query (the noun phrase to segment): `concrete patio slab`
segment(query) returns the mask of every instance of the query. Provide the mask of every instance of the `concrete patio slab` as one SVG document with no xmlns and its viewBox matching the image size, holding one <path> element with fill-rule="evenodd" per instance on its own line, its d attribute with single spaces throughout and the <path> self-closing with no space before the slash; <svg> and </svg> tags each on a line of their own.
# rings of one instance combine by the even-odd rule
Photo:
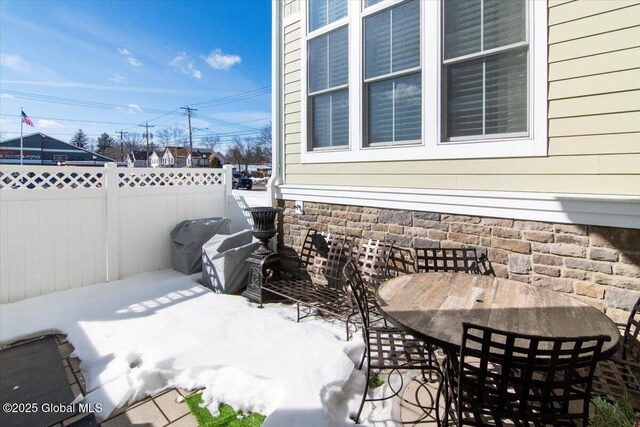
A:
<svg viewBox="0 0 640 427">
<path fill-rule="evenodd" d="M 158 396 L 153 399 L 164 414 L 170 421 L 174 421 L 189 413 L 190 411 L 188 406 L 184 401 L 183 397 L 177 390 L 173 389 Z M 179 403 L 177 398 L 181 398 Z"/>
</svg>

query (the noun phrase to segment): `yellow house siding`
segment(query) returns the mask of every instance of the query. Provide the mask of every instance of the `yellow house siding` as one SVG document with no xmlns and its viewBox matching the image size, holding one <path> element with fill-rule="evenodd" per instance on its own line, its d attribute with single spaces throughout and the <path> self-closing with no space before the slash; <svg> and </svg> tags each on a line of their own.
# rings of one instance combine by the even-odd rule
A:
<svg viewBox="0 0 640 427">
<path fill-rule="evenodd" d="M 556 137 L 552 139 L 553 143 L 549 148 L 549 156 L 558 156 L 588 154 L 596 152 L 602 154 L 635 153 L 640 153 L 640 133 L 627 133 L 625 134 L 596 135 L 563 137 Z"/>
<path fill-rule="evenodd" d="M 626 28 L 611 32 L 554 44 L 549 45 L 549 62 L 552 63 L 569 59 L 578 58 L 592 55 L 637 47 L 640 34 L 640 27 L 636 27 Z"/>
<path fill-rule="evenodd" d="M 637 18 L 637 14 L 640 13 L 640 5 L 634 5 L 613 11 L 607 14 L 608 19 L 601 19 L 601 15 L 594 15 L 583 19 L 575 20 L 552 26 L 549 29 L 549 43 L 553 44 L 615 31 L 621 29 L 638 25 Z"/>
<path fill-rule="evenodd" d="M 549 72 L 548 77 L 550 82 L 556 81 L 619 71 L 630 70 L 640 68 L 640 48 L 634 48 L 613 52 L 607 52 L 603 54 L 595 55 L 553 63 L 549 64 Z"/>
<path fill-rule="evenodd" d="M 579 1 L 569 2 L 550 9 L 548 20 L 550 26 L 556 25 L 565 22 L 573 21 L 586 18 L 595 15 L 602 14 L 638 4 L 637 0 L 583 0 Z"/>
<path fill-rule="evenodd" d="M 640 111 L 640 90 L 629 91 L 573 98 L 561 99 L 550 103 L 548 114 L 549 119 L 553 119 L 569 117 L 625 112 Z"/>
<path fill-rule="evenodd" d="M 430 160 L 312 164 L 301 163 L 301 47 L 304 42 L 300 23 L 296 22 L 284 28 L 284 46 L 285 180 L 286 184 L 305 184 L 444 189 L 634 195 L 640 195 L 640 0 L 549 0 L 549 16 L 548 156 L 530 158 Z"/>
</svg>

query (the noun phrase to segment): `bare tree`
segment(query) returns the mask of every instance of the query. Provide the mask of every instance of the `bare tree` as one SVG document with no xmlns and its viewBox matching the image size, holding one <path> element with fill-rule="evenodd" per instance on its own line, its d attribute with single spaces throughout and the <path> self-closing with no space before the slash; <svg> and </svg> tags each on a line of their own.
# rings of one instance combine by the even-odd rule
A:
<svg viewBox="0 0 640 427">
<path fill-rule="evenodd" d="M 126 152 L 139 149 L 142 145 L 142 138 L 141 134 L 134 132 L 128 132 L 125 136 L 123 140 L 123 144 Z"/>
<path fill-rule="evenodd" d="M 211 151 L 211 152 L 215 152 L 220 145 L 221 143 L 221 139 L 219 135 L 215 134 L 214 135 L 206 136 L 202 138 L 201 142 L 204 148 Z"/>
<path fill-rule="evenodd" d="M 178 126 L 174 126 L 170 128 L 163 128 L 156 132 L 157 141 L 158 139 L 161 145 L 165 146 L 184 146 L 188 140 L 186 132 L 183 127 Z"/>
<path fill-rule="evenodd" d="M 248 166 L 271 162 L 271 125 L 267 125 L 258 137 L 249 137 L 242 139 L 237 135 L 233 137 L 226 156 L 228 162 L 236 164 L 240 170 L 244 165 L 244 170 L 248 170 Z"/>
<path fill-rule="evenodd" d="M 258 163 L 271 163 L 272 147 L 272 125 L 270 121 L 268 124 L 263 127 L 259 135 L 256 139 L 256 147 L 259 152 L 259 159 Z"/>
<path fill-rule="evenodd" d="M 248 163 L 246 162 L 247 156 L 247 148 L 244 141 L 237 135 L 233 137 L 226 154 L 227 162 L 237 165 L 240 171 L 243 164 L 248 167 Z"/>
</svg>

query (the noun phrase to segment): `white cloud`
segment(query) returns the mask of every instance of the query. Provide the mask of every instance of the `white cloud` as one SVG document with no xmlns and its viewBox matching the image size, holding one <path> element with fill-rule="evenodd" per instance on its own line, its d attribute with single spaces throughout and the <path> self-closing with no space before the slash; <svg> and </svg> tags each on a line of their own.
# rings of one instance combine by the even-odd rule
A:
<svg viewBox="0 0 640 427">
<path fill-rule="evenodd" d="M 52 129 L 63 128 L 64 126 L 54 120 L 44 119 L 38 119 L 36 125 L 40 128 L 45 128 Z"/>
<path fill-rule="evenodd" d="M 185 52 L 182 52 L 175 57 L 169 64 L 172 67 L 183 74 L 190 75 L 196 79 L 200 80 L 202 76 L 201 71 L 195 68 L 192 61 L 190 60 Z"/>
<path fill-rule="evenodd" d="M 130 64 L 131 65 L 135 67 L 139 67 L 143 65 L 142 64 L 138 59 L 131 57 L 127 59 Z"/>
<path fill-rule="evenodd" d="M 135 67 L 139 67 L 143 65 L 141 61 L 134 57 L 134 56 L 128 49 L 124 48 L 117 48 L 118 52 L 123 56 L 127 58 L 129 64 Z"/>
<path fill-rule="evenodd" d="M 136 104 L 131 103 L 126 106 L 129 108 L 129 112 L 142 112 L 142 110 L 140 106 Z"/>
<path fill-rule="evenodd" d="M 0 93 L 0 98 L 13 99 L 14 99 L 16 98 L 12 95 L 4 93 Z"/>
<path fill-rule="evenodd" d="M 208 65 L 215 69 L 229 70 L 233 65 L 241 62 L 241 57 L 237 55 L 233 55 L 225 54 L 219 49 L 215 49 L 211 54 L 204 58 Z"/>
<path fill-rule="evenodd" d="M 30 73 L 31 69 L 30 65 L 20 56 L 18 55 L 0 54 L 0 65 L 7 67 L 17 72 L 26 73 Z"/>
<path fill-rule="evenodd" d="M 122 76 L 118 74 L 114 74 L 109 80 L 115 83 L 123 83 L 126 81 L 125 77 Z"/>
</svg>

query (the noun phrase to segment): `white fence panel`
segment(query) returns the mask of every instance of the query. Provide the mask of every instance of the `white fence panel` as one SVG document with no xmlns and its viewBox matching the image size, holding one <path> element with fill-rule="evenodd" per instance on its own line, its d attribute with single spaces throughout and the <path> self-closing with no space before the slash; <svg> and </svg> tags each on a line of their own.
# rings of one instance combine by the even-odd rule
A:
<svg viewBox="0 0 640 427">
<path fill-rule="evenodd" d="M 225 203 L 226 197 L 225 173 L 231 174 L 231 169 L 178 169 L 134 168 L 118 170 L 119 185 L 118 190 L 118 228 L 120 247 L 118 254 L 119 267 L 119 277 L 123 278 L 143 272 L 162 269 L 170 267 L 170 233 L 177 223 L 186 220 L 227 215 Z"/>
<path fill-rule="evenodd" d="M 235 232 L 252 227 L 252 219 L 250 214 L 244 211 L 246 208 L 263 206 L 270 206 L 270 202 L 267 197 L 267 191 L 245 190 L 233 190 L 233 194 L 228 196 L 227 201 L 228 205 L 227 214 L 231 219 L 231 232 Z"/>
<path fill-rule="evenodd" d="M 141 272 L 162 269 L 170 267 L 170 231 L 181 220 L 228 215 L 226 195 L 231 193 L 230 183 L 231 169 L 159 169 L 147 168 L 117 169 L 113 163 L 104 168 L 82 167 L 57 167 L 4 165 L 0 166 L 0 302 L 8 302 L 61 290 L 127 277 Z"/>
<path fill-rule="evenodd" d="M 0 288 L 0 302 L 14 301 L 33 296 L 96 283 L 107 279 L 104 265 L 105 249 L 104 222 L 104 217 L 99 214 L 105 210 L 105 170 L 88 167 L 63 168 L 48 167 L 16 166 L 4 166 L 0 168 Z"/>
</svg>

